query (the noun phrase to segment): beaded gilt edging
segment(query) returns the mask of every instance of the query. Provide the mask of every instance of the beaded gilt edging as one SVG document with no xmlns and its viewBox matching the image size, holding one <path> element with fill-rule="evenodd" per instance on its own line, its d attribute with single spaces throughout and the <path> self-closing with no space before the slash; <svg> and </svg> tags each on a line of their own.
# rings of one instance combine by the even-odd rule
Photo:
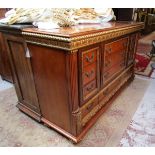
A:
<svg viewBox="0 0 155 155">
<path fill-rule="evenodd" d="M 66 50 L 71 52 L 75 50 L 76 49 L 89 45 L 104 41 L 110 39 L 114 38 L 127 34 L 143 29 L 144 25 L 143 24 L 139 24 L 141 25 L 127 27 L 119 29 L 112 30 L 95 33 L 81 36 L 71 38 L 67 37 L 58 36 L 43 34 L 27 32 L 22 32 L 22 34 L 28 43 L 40 45 L 50 47 Z"/>
</svg>

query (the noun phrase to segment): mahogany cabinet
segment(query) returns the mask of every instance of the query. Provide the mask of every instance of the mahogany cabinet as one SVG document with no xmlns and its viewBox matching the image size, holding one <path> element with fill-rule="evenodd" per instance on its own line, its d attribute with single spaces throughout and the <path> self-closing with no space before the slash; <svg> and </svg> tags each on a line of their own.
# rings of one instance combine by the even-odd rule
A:
<svg viewBox="0 0 155 155">
<path fill-rule="evenodd" d="M 22 111 L 39 121 L 43 122 L 63 135 L 75 142 L 79 142 L 99 117 L 106 109 L 111 102 L 113 98 L 117 96 L 124 86 L 130 83 L 134 77 L 134 57 L 139 31 L 144 28 L 144 23 L 126 22 L 111 22 L 103 24 L 87 24 L 74 26 L 70 28 L 64 28 L 48 30 L 43 30 L 35 28 L 24 28 L 19 31 L 14 32 L 13 30 L 3 32 L 5 37 L 14 78 L 15 82 L 15 86 L 19 102 L 17 106 Z M 5 30 L 4 26 L 0 31 Z"/>
</svg>

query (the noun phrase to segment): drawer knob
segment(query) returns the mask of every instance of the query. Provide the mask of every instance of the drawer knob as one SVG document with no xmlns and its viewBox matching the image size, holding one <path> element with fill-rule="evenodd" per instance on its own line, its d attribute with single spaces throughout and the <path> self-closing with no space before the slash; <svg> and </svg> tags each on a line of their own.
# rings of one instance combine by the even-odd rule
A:
<svg viewBox="0 0 155 155">
<path fill-rule="evenodd" d="M 95 84 L 91 84 L 90 87 L 87 87 L 87 91 L 91 91 L 93 89 L 94 85 Z"/>
<path fill-rule="evenodd" d="M 111 64 L 111 60 L 109 60 L 105 63 L 105 67 L 109 66 Z"/>
<path fill-rule="evenodd" d="M 86 71 L 85 76 L 89 78 L 94 74 L 94 70 L 91 70 L 90 74 L 88 71 L 87 73 Z"/>
<path fill-rule="evenodd" d="M 94 61 L 95 54 L 93 52 L 91 57 L 86 56 L 86 61 L 90 63 Z"/>
<path fill-rule="evenodd" d="M 93 106 L 93 103 L 95 102 L 93 102 L 87 106 L 87 110 L 91 110 Z"/>
<path fill-rule="evenodd" d="M 109 55 L 112 51 L 112 48 L 110 47 L 106 50 L 108 53 Z"/>
</svg>

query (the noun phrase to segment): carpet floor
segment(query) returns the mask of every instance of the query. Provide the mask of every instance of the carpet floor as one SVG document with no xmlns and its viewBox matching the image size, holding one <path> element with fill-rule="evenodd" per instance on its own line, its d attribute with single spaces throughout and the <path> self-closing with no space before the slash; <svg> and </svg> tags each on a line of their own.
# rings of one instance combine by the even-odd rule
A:
<svg viewBox="0 0 155 155">
<path fill-rule="evenodd" d="M 154 96 L 155 88 L 155 80 L 152 80 L 150 85 L 147 91 L 144 96 L 142 101 L 130 123 L 125 131 L 121 140 L 119 146 L 138 147 L 151 147 L 155 146 L 155 94 Z"/>
<path fill-rule="evenodd" d="M 17 99 L 14 88 L 10 88 L 2 91 L 0 91 L 0 146 L 17 146 L 15 147 L 21 146 L 25 147 L 38 146 L 80 146 L 87 146 L 91 147 L 96 146 L 96 147 L 111 146 L 118 146 L 123 136 L 123 134 L 131 121 L 133 116 L 141 102 L 142 99 L 151 81 L 146 80 L 136 77 L 134 81 L 121 93 L 113 103 L 107 110 L 99 119 L 96 123 L 89 131 L 82 141 L 76 145 L 73 144 L 67 139 L 55 131 L 35 121 L 20 111 L 16 107 Z"/>
</svg>

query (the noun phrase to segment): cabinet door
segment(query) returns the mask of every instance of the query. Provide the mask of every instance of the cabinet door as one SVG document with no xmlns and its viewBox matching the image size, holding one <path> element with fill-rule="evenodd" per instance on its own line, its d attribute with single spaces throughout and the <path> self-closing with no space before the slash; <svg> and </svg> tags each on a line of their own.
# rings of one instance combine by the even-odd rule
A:
<svg viewBox="0 0 155 155">
<path fill-rule="evenodd" d="M 137 40 L 138 34 L 137 33 L 135 34 L 131 34 L 130 37 L 129 44 L 128 55 L 128 59 L 127 66 L 128 66 L 133 63 L 134 63 L 135 55 L 137 47 L 137 43 L 138 39 Z"/>
<path fill-rule="evenodd" d="M 24 41 L 22 37 L 17 37 L 9 35 L 5 35 L 5 39 L 8 46 L 9 55 L 12 69 L 13 73 L 14 83 L 15 81 L 15 87 L 17 94 L 20 105 L 21 104 L 25 106 L 35 112 L 40 113 L 40 109 L 39 107 L 37 95 L 34 82 L 33 75 L 30 62 L 30 54 L 25 42 Z"/>
<path fill-rule="evenodd" d="M 98 44 L 84 48 L 80 50 L 79 51 L 79 77 L 80 83 L 79 81 L 80 86 L 79 89 L 80 87 L 79 93 L 80 91 L 80 104 L 83 105 L 91 97 L 97 93 L 100 87 L 100 81 L 99 64 L 100 59 L 99 61 L 100 46 Z"/>
</svg>

